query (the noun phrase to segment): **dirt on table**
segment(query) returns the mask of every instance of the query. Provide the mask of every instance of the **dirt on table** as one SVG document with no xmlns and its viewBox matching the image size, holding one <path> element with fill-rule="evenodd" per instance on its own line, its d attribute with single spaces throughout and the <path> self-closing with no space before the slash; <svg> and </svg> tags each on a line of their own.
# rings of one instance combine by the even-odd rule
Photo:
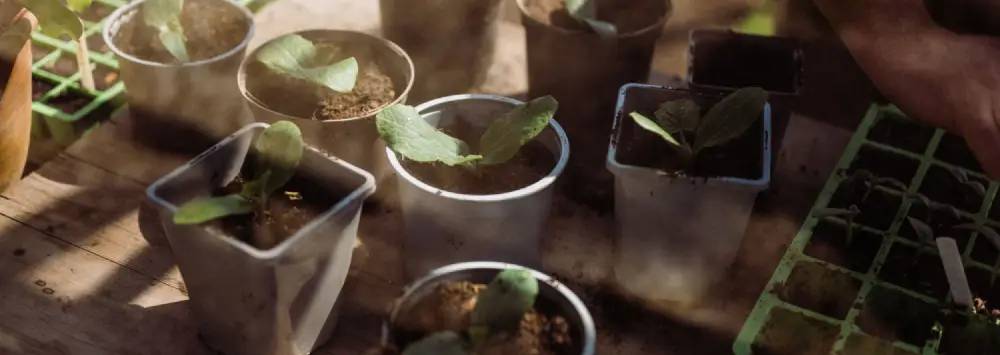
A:
<svg viewBox="0 0 1000 355">
<path fill-rule="evenodd" d="M 320 102 L 320 107 L 315 116 L 318 120 L 334 120 L 365 116 L 392 102 L 396 96 L 392 79 L 382 72 L 378 65 L 372 63 L 364 66 L 364 70 L 359 74 L 354 89 L 348 93 L 339 93 L 330 91 L 326 97 Z"/>
<path fill-rule="evenodd" d="M 409 311 L 401 315 L 396 325 L 396 331 L 400 333 L 400 351 L 381 350 L 381 354 L 392 354 L 401 352 L 408 343 L 418 340 L 428 334 L 448 330 L 461 332 L 468 328 L 472 311 L 475 307 L 477 295 L 485 289 L 487 285 L 463 282 L 447 282 L 439 284 L 435 290 L 416 303 Z M 546 312 L 536 304 L 536 308 L 526 313 L 522 319 L 516 332 L 502 332 L 490 335 L 488 339 L 474 351 L 474 355 L 567 355 L 572 354 L 573 340 L 569 324 L 564 317 Z"/>
<path fill-rule="evenodd" d="M 238 46 L 248 35 L 250 23 L 241 11 L 222 0 L 186 0 L 184 4 L 181 20 L 186 38 L 187 51 L 192 61 L 209 59 L 220 55 Z M 161 63 L 174 64 L 178 62 L 165 48 L 159 38 L 159 31 L 145 24 L 141 8 L 130 19 L 123 22 L 118 32 L 114 35 L 113 40 L 118 48 L 124 52 L 145 60 Z"/>
<path fill-rule="evenodd" d="M 660 20 L 660 14 L 664 13 L 663 8 L 666 3 L 660 0 L 635 0 L 631 1 L 609 0 L 598 0 L 597 5 L 598 20 L 614 23 L 620 34 L 635 32 L 651 26 Z M 542 23 L 573 30 L 582 31 L 589 31 L 588 26 L 570 17 L 563 0 L 530 0 L 525 2 L 525 7 L 529 16 Z"/>
<path fill-rule="evenodd" d="M 338 197 L 347 193 L 333 191 L 328 187 L 323 187 L 300 175 L 296 175 L 283 187 L 270 196 L 265 207 L 255 207 L 252 213 L 225 217 L 208 223 L 208 227 L 218 229 L 225 235 L 238 239 L 262 250 L 270 249 L 293 235 L 304 226 L 318 217 L 336 203 Z M 242 172 L 235 180 L 213 192 L 213 196 L 223 196 L 240 192 L 247 180 L 242 176 L 253 176 Z"/>
</svg>

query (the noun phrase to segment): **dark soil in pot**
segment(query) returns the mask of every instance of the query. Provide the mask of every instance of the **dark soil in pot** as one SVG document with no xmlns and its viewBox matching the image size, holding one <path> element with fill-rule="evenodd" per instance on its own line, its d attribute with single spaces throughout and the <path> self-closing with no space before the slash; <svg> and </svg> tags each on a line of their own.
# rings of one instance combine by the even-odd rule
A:
<svg viewBox="0 0 1000 355">
<path fill-rule="evenodd" d="M 435 332 L 449 330 L 460 332 L 468 328 L 471 314 L 475 307 L 477 295 L 485 289 L 487 285 L 463 282 L 445 282 L 437 285 L 435 291 L 417 302 L 406 312 L 400 313 L 393 330 L 398 347 L 403 350 L 409 344 Z M 516 333 L 506 332 L 492 335 L 477 351 L 476 355 L 499 355 L 514 354 L 537 355 L 576 355 L 579 351 L 574 343 L 580 340 L 572 338 L 572 334 L 577 334 L 564 317 L 551 311 L 556 308 L 543 298 L 538 298 L 534 308 L 525 314 Z"/>
<path fill-rule="evenodd" d="M 868 139 L 919 154 L 923 153 L 934 133 L 934 129 L 926 126 L 920 125 L 911 121 L 887 113 L 882 115 L 871 129 L 868 135 Z"/>
<path fill-rule="evenodd" d="M 860 229 L 855 226 L 851 242 L 848 243 L 846 226 L 825 221 L 821 221 L 815 228 L 812 237 L 803 251 L 806 255 L 838 265 L 863 274 L 868 271 L 881 245 L 883 237 Z"/>
<path fill-rule="evenodd" d="M 836 271 L 815 263 L 799 263 L 785 282 L 775 290 L 779 298 L 792 304 L 838 319 L 844 319 L 853 304 L 861 285 L 861 280 L 856 279 L 845 273 Z"/>
<path fill-rule="evenodd" d="M 185 41 L 189 55 L 192 61 L 209 59 L 220 55 L 238 46 L 246 37 L 250 27 L 250 23 L 243 13 L 222 0 L 186 0 L 184 4 L 181 20 L 187 40 Z M 164 47 L 158 37 L 159 31 L 145 24 L 142 13 L 142 8 L 129 18 L 123 18 L 120 29 L 114 35 L 113 41 L 119 49 L 126 53 L 141 59 L 154 62 L 176 64 L 176 60 Z"/>
<path fill-rule="evenodd" d="M 921 347 L 932 337 L 935 322 L 941 318 L 937 306 L 908 296 L 898 291 L 876 286 L 868 296 L 857 320 L 857 325 L 867 333 L 891 341 L 897 340 Z"/>
<path fill-rule="evenodd" d="M 859 151 L 855 159 L 850 166 L 848 170 L 849 173 L 859 170 L 866 170 L 871 172 L 875 175 L 881 177 L 893 178 L 905 184 L 909 184 L 916 172 L 919 165 L 919 161 L 876 148 L 869 145 L 865 145 Z"/>
<path fill-rule="evenodd" d="M 402 165 L 407 171 L 419 180 L 437 188 L 454 193 L 477 195 L 486 195 L 510 192 L 532 185 L 551 173 L 557 162 L 557 155 L 537 139 L 526 143 L 512 159 L 502 164 L 487 166 L 478 166 L 474 169 L 459 166 L 451 167 L 441 164 L 431 164 L 402 160 Z M 474 128 L 465 123 L 465 119 L 459 117 L 454 120 L 455 124 L 448 127 L 441 127 L 442 131 L 470 143 L 470 151 L 478 151 L 478 138 L 483 130 Z"/>
<path fill-rule="evenodd" d="M 638 31 L 648 27 L 658 21 L 663 12 L 664 1 L 630 1 L 626 2 L 617 0 L 597 0 L 597 7 L 598 20 L 614 23 L 620 35 Z M 578 31 L 591 31 L 587 26 L 572 18 L 566 9 L 563 0 L 527 0 L 523 2 L 529 16 L 542 23 L 566 29 Z"/>
<path fill-rule="evenodd" d="M 954 206 L 967 212 L 975 213 L 980 210 L 984 197 L 972 187 L 966 184 L 961 183 L 955 176 L 944 167 L 936 165 L 932 165 L 928 171 L 919 190 L 919 192 L 936 201 Z M 972 175 L 968 175 L 969 181 L 977 181 L 985 187 L 989 185 L 989 181 Z"/>
<path fill-rule="evenodd" d="M 940 257 L 931 249 L 925 248 L 920 251 L 912 247 L 896 242 L 892 246 L 878 275 L 879 279 L 887 281 L 894 284 L 923 294 L 943 301 L 948 291 L 948 285 Z"/>
<path fill-rule="evenodd" d="M 706 148 L 696 157 L 692 166 L 688 167 L 684 166 L 677 150 L 661 138 L 641 129 L 630 119 L 624 119 L 618 146 L 617 158 L 620 163 L 662 170 L 677 176 L 704 178 L 721 177 L 734 177 L 752 180 L 760 178 L 762 174 L 762 124 L 760 120 L 750 127 L 744 135 L 717 147 Z"/>
<path fill-rule="evenodd" d="M 852 333 L 847 339 L 842 354 L 849 355 L 919 355 L 916 353 L 894 347 L 890 342 L 885 340 L 858 333 Z"/>
<path fill-rule="evenodd" d="M 1000 325 L 995 324 L 990 317 L 979 315 L 952 315 L 944 322 L 941 343 L 939 350 L 941 354 L 982 355 L 994 355 L 1000 348 Z"/>
<path fill-rule="evenodd" d="M 828 355 L 832 349 L 839 332 L 839 328 L 820 320 L 809 317 L 799 313 L 781 308 L 775 308 L 770 311 L 769 319 L 755 341 L 752 345 L 753 354 L 766 355 Z"/>
<path fill-rule="evenodd" d="M 337 120 L 368 116 L 394 101 L 405 83 L 394 83 L 391 77 L 386 74 L 370 50 L 362 46 L 349 43 L 336 43 L 341 49 L 342 57 L 335 58 L 333 62 L 355 56 L 359 63 L 359 71 L 355 87 L 350 93 L 340 93 L 300 80 L 277 74 L 256 60 L 248 64 L 246 69 L 247 91 L 264 106 L 287 115 L 320 120 Z"/>
<path fill-rule="evenodd" d="M 262 250 L 270 249 L 293 235 L 306 224 L 316 219 L 349 193 L 349 190 L 323 184 L 299 171 L 285 186 L 271 195 L 266 206 L 262 208 L 258 206 L 252 213 L 227 217 L 207 223 L 210 228 L 216 228 L 227 236 L 235 238 Z M 223 196 L 241 192 L 247 176 L 253 176 L 252 167 L 245 167 L 238 177 L 225 186 L 213 191 L 213 196 Z"/>
<path fill-rule="evenodd" d="M 935 237 L 945 236 L 955 238 L 960 250 L 964 251 L 971 237 L 971 231 L 954 228 L 956 225 L 974 222 L 969 218 L 957 213 L 949 208 L 937 206 L 932 207 L 929 212 L 927 207 L 922 204 L 914 203 L 910 208 L 908 216 L 922 221 L 933 229 Z M 920 242 L 919 237 L 908 222 L 904 222 L 899 229 L 898 234 L 903 237 L 911 240 L 915 242 Z M 935 243 L 924 243 L 930 247 L 936 247 Z"/>
<path fill-rule="evenodd" d="M 828 207 L 846 209 L 855 204 L 861 212 L 855 219 L 856 223 L 880 230 L 887 230 L 891 225 L 902 202 L 900 196 L 878 189 L 874 188 L 865 196 L 867 189 L 864 182 L 856 180 L 851 182 L 841 184 L 830 200 Z"/>
<path fill-rule="evenodd" d="M 968 147 L 964 139 L 953 134 L 948 133 L 943 135 L 935 153 L 935 157 L 940 160 L 951 164 L 963 167 L 972 171 L 982 172 L 982 168 L 972 152 Z"/>
</svg>

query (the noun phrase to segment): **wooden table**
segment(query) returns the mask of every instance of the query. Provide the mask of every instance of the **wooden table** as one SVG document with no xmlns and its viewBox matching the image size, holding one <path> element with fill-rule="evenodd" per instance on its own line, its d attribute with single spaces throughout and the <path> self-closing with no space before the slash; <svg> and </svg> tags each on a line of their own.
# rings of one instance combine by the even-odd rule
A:
<svg viewBox="0 0 1000 355">
<path fill-rule="evenodd" d="M 131 138 L 132 119 L 126 114 L 115 117 L 0 196 L 0 354 L 209 354 L 198 339 L 196 325 L 187 306 L 186 290 L 150 205 L 145 202 L 144 189 L 150 183 L 189 158 L 152 151 Z M 560 197 L 544 244 L 545 270 L 569 281 L 588 301 L 599 327 L 600 354 L 730 354 L 731 342 L 811 203 L 846 140 L 847 133 L 807 118 L 797 118 L 790 124 L 773 189 L 759 199 L 740 254 L 728 281 L 700 309 L 678 312 L 667 310 L 652 311 L 609 295 L 607 284 L 613 247 L 611 215 L 599 215 Z M 332 340 L 316 354 L 357 354 L 377 343 L 379 327 L 391 300 L 398 296 L 405 283 L 402 276 L 398 211 L 364 214 L 360 240 L 342 299 L 340 324 Z M 481 91 L 514 95 L 526 90 L 522 29 L 505 23 L 493 75 Z"/>
</svg>

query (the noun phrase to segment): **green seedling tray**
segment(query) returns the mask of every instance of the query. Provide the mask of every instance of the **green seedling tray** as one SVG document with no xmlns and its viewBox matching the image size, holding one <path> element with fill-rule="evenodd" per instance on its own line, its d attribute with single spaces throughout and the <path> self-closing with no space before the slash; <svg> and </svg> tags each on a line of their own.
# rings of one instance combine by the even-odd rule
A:
<svg viewBox="0 0 1000 355">
<path fill-rule="evenodd" d="M 36 31 L 32 34 L 33 112 L 32 136 L 34 140 L 48 141 L 59 146 L 67 146 L 83 135 L 88 130 L 111 117 L 113 112 L 124 103 L 124 86 L 118 77 L 118 64 L 113 53 L 104 42 L 102 32 L 105 19 L 118 8 L 127 4 L 127 0 L 94 0 L 90 8 L 81 15 L 85 25 L 84 35 L 88 44 L 91 64 L 97 89 L 93 91 L 86 90 L 82 87 L 75 57 L 77 48 L 76 42 L 51 37 Z M 270 0 L 237 0 L 236 2 L 258 9 Z"/>
<path fill-rule="evenodd" d="M 911 196 L 916 192 L 925 195 L 934 203 L 955 207 L 958 211 L 958 223 L 973 222 L 981 225 L 1000 226 L 1000 206 L 992 210 L 999 183 L 987 179 L 961 139 L 940 129 L 931 128 L 909 120 L 894 107 L 871 106 L 799 231 L 789 246 L 734 343 L 733 350 L 737 355 L 762 354 L 940 354 L 948 331 L 942 320 L 964 313 L 953 311 L 942 264 L 933 245 L 920 242 L 907 222 L 907 216 L 926 216 L 923 204 Z M 938 236 L 946 235 L 956 239 L 963 253 L 963 261 L 974 295 L 985 300 L 994 308 L 1000 305 L 1000 255 L 988 240 L 974 232 L 950 230 L 948 235 L 936 230 Z M 892 177 L 906 184 L 906 192 L 891 186 L 878 186 L 862 201 L 852 201 L 858 194 L 850 175 L 861 168 L 881 177 Z M 817 217 L 817 212 L 826 208 L 844 208 L 853 202 L 859 205 L 862 213 L 854 219 L 855 231 L 851 243 L 846 240 L 846 221 L 838 217 Z M 984 197 L 962 183 L 947 169 L 958 169 L 987 188 Z"/>
</svg>

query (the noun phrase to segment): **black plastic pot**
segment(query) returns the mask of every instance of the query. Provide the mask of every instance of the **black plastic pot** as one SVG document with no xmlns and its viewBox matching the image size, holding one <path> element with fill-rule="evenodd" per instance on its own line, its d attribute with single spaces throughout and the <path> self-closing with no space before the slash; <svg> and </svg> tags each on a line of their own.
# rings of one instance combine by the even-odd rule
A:
<svg viewBox="0 0 1000 355">
<path fill-rule="evenodd" d="M 117 57 L 122 80 L 126 87 L 126 96 L 130 111 L 137 123 L 134 127 L 134 133 L 140 141 L 158 148 L 195 154 L 206 149 L 246 124 L 252 122 L 252 118 L 242 101 L 236 81 L 236 74 L 248 44 L 254 33 L 253 15 L 244 7 L 227 0 L 196 0 L 202 3 L 203 16 L 213 19 L 223 16 L 244 18 L 246 23 L 242 39 L 236 46 L 212 58 L 177 64 L 156 62 L 140 58 L 123 50 L 117 39 L 131 36 L 127 31 L 137 32 L 140 27 L 130 25 L 134 21 L 142 21 L 141 7 L 146 1 L 136 1 L 120 8 L 107 18 L 103 33 L 104 40 Z"/>
<path fill-rule="evenodd" d="M 790 112 L 798 97 L 804 78 L 804 56 L 802 47 L 798 40 L 790 38 L 752 35 L 723 30 L 704 29 L 706 30 L 691 30 L 689 38 L 689 60 L 688 85 L 691 90 L 698 92 L 731 92 L 737 88 L 753 86 L 762 87 L 770 93 L 769 101 L 772 105 L 772 113 L 774 128 L 774 154 L 780 152 L 782 140 L 790 118 Z"/>
<path fill-rule="evenodd" d="M 416 77 L 410 97 L 414 102 L 422 102 L 435 98 L 456 94 L 465 93 L 484 82 L 494 54 L 501 0 L 380 0 L 383 36 L 398 44 L 410 55 L 416 69 Z"/>
<path fill-rule="evenodd" d="M 636 29 L 624 28 L 615 38 L 605 39 L 586 28 L 559 26 L 567 22 L 559 16 L 569 16 L 560 7 L 563 0 L 517 0 L 526 30 L 529 80 L 529 98 L 552 94 L 560 103 L 559 116 L 571 140 L 581 143 L 575 146 L 570 162 L 568 176 L 577 191 L 587 191 L 595 196 L 574 195 L 587 200 L 610 196 L 611 176 L 604 168 L 603 159 L 606 153 L 605 143 L 608 139 L 608 129 L 612 126 L 618 89 L 626 83 L 647 81 L 656 44 L 671 8 L 670 2 L 665 0 L 598 1 L 598 14 L 639 9 L 633 17 L 628 17 Z M 545 10 L 555 8 L 549 14 Z"/>
</svg>

